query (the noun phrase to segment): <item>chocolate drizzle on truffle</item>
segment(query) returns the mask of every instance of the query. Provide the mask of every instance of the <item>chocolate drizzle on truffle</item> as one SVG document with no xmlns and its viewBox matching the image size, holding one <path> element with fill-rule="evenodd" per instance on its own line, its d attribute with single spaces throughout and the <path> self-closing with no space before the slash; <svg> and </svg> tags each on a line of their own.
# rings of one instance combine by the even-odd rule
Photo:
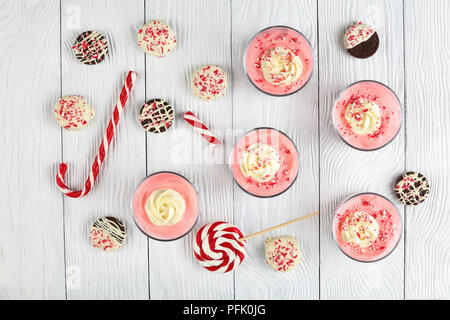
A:
<svg viewBox="0 0 450 320">
<path fill-rule="evenodd" d="M 167 131 L 173 123 L 174 117 L 174 111 L 172 107 L 168 102 L 163 99 L 151 99 L 145 103 L 140 112 L 139 119 L 144 129 L 150 132 L 157 133 L 161 133 Z"/>
<path fill-rule="evenodd" d="M 124 241 L 126 237 L 126 233 L 125 228 L 122 222 L 116 218 L 108 216 L 97 219 L 91 228 L 90 235 L 91 240 L 94 247 L 98 248 L 104 251 L 113 251 L 121 248 Z"/>
<path fill-rule="evenodd" d="M 103 35 L 96 31 L 86 31 L 79 35 L 76 41 L 72 47 L 73 52 L 76 58 L 80 60 L 83 64 L 92 65 L 97 64 L 103 61 L 108 51 L 108 43 L 106 39 Z"/>
<path fill-rule="evenodd" d="M 416 172 L 408 172 L 403 174 L 397 182 L 395 187 L 395 191 L 396 195 L 403 204 L 408 205 L 417 205 L 423 202 L 427 197 L 429 193 L 429 185 L 428 181 L 425 176 L 420 173 Z"/>
</svg>

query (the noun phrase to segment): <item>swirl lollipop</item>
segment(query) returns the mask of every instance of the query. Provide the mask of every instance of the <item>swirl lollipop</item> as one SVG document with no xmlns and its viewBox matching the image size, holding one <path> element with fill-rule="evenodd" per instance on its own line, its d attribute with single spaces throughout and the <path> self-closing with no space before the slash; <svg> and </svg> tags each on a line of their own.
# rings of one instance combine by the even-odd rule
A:
<svg viewBox="0 0 450 320">
<path fill-rule="evenodd" d="M 245 253 L 244 249 L 245 241 L 238 240 L 244 236 L 238 228 L 228 223 L 222 221 L 218 221 L 204 226 L 198 231 L 194 241 L 194 252 L 197 259 L 202 266 L 207 270 L 225 273 L 230 271 L 239 266 L 245 257 Z"/>
<path fill-rule="evenodd" d="M 194 240 L 193 246 L 195 255 L 199 263 L 207 270 L 225 273 L 231 271 L 241 264 L 245 257 L 244 247 L 247 239 L 249 239 L 265 233 L 314 216 L 320 214 L 317 210 L 316 212 L 289 221 L 257 232 L 244 237 L 241 231 L 236 227 L 226 222 L 220 221 L 205 225 L 199 229 Z"/>
</svg>

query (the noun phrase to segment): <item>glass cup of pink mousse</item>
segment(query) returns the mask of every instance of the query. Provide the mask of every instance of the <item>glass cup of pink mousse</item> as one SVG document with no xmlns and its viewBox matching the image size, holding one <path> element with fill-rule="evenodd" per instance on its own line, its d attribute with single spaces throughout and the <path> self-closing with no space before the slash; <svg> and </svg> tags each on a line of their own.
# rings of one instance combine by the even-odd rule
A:
<svg viewBox="0 0 450 320">
<path fill-rule="evenodd" d="M 332 120 L 335 128 L 340 138 L 348 145 L 360 151 L 372 151 L 377 150 L 385 146 L 395 139 L 400 130 L 402 119 L 402 111 L 400 101 L 394 91 L 384 84 L 380 82 L 372 80 L 361 80 L 351 84 L 341 92 L 333 107 L 332 114 Z M 358 124 L 360 128 L 352 128 L 352 121 L 354 125 Z"/>
<path fill-rule="evenodd" d="M 401 237 L 402 229 L 402 224 L 400 215 L 396 207 L 392 201 L 385 197 L 376 193 L 367 192 L 352 195 L 343 200 L 335 211 L 332 221 L 332 229 L 334 238 L 338 246 L 343 253 L 352 259 L 361 262 L 373 262 L 381 260 L 391 254 L 397 246 Z"/>
<path fill-rule="evenodd" d="M 170 241 L 180 239 L 189 233 L 193 228 L 197 221 L 199 213 L 199 202 L 196 190 L 191 182 L 181 175 L 174 172 L 166 171 L 162 171 L 153 173 L 143 179 L 136 189 L 132 199 L 132 203 L 133 217 L 136 224 L 139 229 L 150 238 L 161 241 Z M 155 225 L 149 218 L 146 211 L 145 206 L 147 200 L 153 192 L 158 189 L 170 189 L 176 191 L 183 197 L 185 204 L 185 211 L 180 221 L 171 225 Z"/>
<path fill-rule="evenodd" d="M 299 172 L 299 157 L 297 148 L 292 140 L 284 133 L 276 129 L 268 127 L 260 127 L 248 131 L 244 136 L 239 139 L 234 148 L 232 156 L 231 170 L 235 181 L 241 189 L 251 195 L 262 198 L 268 198 L 277 196 L 288 190 L 296 180 Z M 241 163 L 243 163 L 244 156 L 251 168 L 243 171 Z M 261 156 L 261 163 L 257 163 L 258 155 L 258 151 L 266 154 Z M 261 165 L 261 167 L 251 171 L 254 167 Z M 260 173 L 268 173 L 267 177 Z"/>
<path fill-rule="evenodd" d="M 258 90 L 269 95 L 276 96 L 285 96 L 293 94 L 297 92 L 306 85 L 310 78 L 313 70 L 314 62 L 314 54 L 310 43 L 306 37 L 300 32 L 292 27 L 278 25 L 268 27 L 258 32 L 250 41 L 244 53 L 243 62 L 244 66 L 244 70 L 250 81 Z M 288 83 L 279 83 L 275 84 L 267 81 L 262 70 L 262 66 L 261 61 L 267 52 L 276 48 L 288 49 L 301 67 L 301 71 Z"/>
</svg>

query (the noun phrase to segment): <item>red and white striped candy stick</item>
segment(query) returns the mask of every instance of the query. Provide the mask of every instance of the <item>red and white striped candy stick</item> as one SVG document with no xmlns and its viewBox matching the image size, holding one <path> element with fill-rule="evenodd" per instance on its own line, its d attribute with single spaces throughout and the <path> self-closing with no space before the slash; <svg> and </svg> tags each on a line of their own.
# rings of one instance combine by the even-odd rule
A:
<svg viewBox="0 0 450 320">
<path fill-rule="evenodd" d="M 67 170 L 67 166 L 65 163 L 61 163 L 56 178 L 56 182 L 61 191 L 67 196 L 74 198 L 79 198 L 87 195 L 90 191 L 99 173 L 100 166 L 104 160 L 115 131 L 118 121 L 127 101 L 130 92 L 138 75 L 133 71 L 129 71 L 124 85 L 117 103 L 114 109 L 113 115 L 109 123 L 98 152 L 93 163 L 90 173 L 82 189 L 78 191 L 74 191 L 68 188 L 64 181 L 65 174 Z"/>
<path fill-rule="evenodd" d="M 184 120 L 189 124 L 197 131 L 202 135 L 205 140 L 212 144 L 216 145 L 221 144 L 221 143 L 205 125 L 190 111 L 189 111 L 184 114 Z"/>
</svg>

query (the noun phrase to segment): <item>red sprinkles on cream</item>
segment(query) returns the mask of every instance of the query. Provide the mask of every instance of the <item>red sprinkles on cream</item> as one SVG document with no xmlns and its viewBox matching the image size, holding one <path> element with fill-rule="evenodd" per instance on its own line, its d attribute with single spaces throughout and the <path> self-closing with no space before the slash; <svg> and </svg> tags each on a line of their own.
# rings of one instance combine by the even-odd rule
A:
<svg viewBox="0 0 450 320">
<path fill-rule="evenodd" d="M 274 238 L 270 238 L 265 241 L 266 246 L 265 251 L 266 263 L 276 271 L 281 271 L 283 272 L 288 271 L 296 267 L 300 261 L 301 253 L 298 246 L 296 239 L 290 236 L 283 236 L 285 237 Z"/>
<path fill-rule="evenodd" d="M 356 202 L 343 212 L 337 214 L 336 219 L 338 222 L 338 229 L 340 241 L 342 241 L 341 246 L 345 251 L 358 256 L 363 256 L 368 255 L 369 257 L 380 255 L 384 252 L 394 238 L 398 228 L 392 212 L 378 204 L 375 203 L 376 199 L 372 201 L 362 199 L 360 200 L 353 200 Z M 356 234 L 358 238 L 352 238 L 352 241 L 346 241 L 343 236 L 344 233 L 349 231 L 349 229 L 358 230 Z M 366 230 L 376 230 L 373 240 L 367 237 Z M 361 215 L 356 215 L 358 219 L 352 219 L 355 214 L 365 213 Z M 361 221 L 358 217 L 362 219 Z"/>
<path fill-rule="evenodd" d="M 121 221 L 113 217 L 103 217 L 95 221 L 95 222 L 91 228 L 90 234 L 90 238 L 93 246 L 107 252 L 116 250 L 122 247 L 123 241 L 125 240 L 126 236 L 125 228 Z"/>
<path fill-rule="evenodd" d="M 79 130 L 85 128 L 90 120 L 95 116 L 95 112 L 87 103 L 85 99 L 81 96 L 77 95 L 71 96 L 66 96 L 60 99 L 56 105 L 54 111 L 55 117 L 58 123 L 64 128 L 70 130 Z"/>
<path fill-rule="evenodd" d="M 149 22 L 141 28 L 138 32 L 138 45 L 147 53 L 162 58 L 173 50 L 176 44 L 177 40 L 175 35 L 170 27 L 166 24 L 160 21 L 154 20 Z"/>
<path fill-rule="evenodd" d="M 221 96 L 224 95 L 227 85 L 227 75 L 223 69 L 216 65 L 207 65 L 198 69 L 193 73 L 192 80 L 191 84 L 194 92 L 198 97 L 206 101 L 209 101 Z"/>
<path fill-rule="evenodd" d="M 375 33 L 375 30 L 370 26 L 363 23 L 360 21 L 353 25 L 348 27 L 344 35 L 343 41 L 346 49 L 350 49 L 367 40 Z"/>
</svg>

